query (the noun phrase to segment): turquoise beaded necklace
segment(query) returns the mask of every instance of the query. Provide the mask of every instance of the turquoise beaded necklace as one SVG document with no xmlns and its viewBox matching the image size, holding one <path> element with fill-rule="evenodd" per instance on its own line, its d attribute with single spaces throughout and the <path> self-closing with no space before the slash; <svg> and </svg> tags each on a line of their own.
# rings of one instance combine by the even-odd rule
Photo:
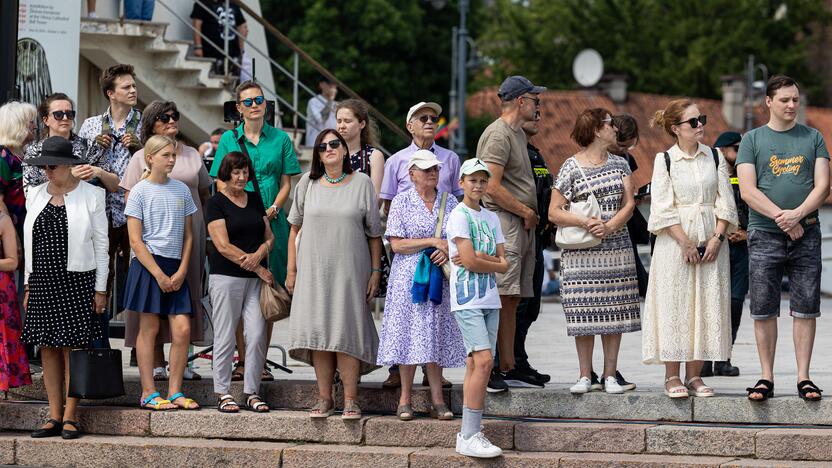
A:
<svg viewBox="0 0 832 468">
<path fill-rule="evenodd" d="M 339 183 L 344 180 L 348 173 L 344 172 L 343 171 L 342 175 L 336 178 L 331 178 L 324 172 L 323 176 L 327 182 L 334 185 Z"/>
</svg>

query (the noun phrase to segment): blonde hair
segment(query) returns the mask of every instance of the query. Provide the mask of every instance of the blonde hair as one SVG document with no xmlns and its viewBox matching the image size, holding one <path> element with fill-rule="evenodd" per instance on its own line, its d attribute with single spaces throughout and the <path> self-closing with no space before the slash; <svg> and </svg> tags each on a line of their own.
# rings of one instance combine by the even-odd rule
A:
<svg viewBox="0 0 832 468">
<path fill-rule="evenodd" d="M 15 152 L 22 152 L 22 147 L 29 133 L 29 125 L 35 118 L 37 114 L 37 109 L 32 104 L 16 101 L 10 101 L 0 107 L 0 145 L 6 146 Z"/>
<path fill-rule="evenodd" d="M 671 127 L 679 123 L 685 110 L 692 105 L 694 105 L 693 101 L 687 98 L 681 98 L 670 101 L 664 109 L 656 112 L 653 118 L 650 122 L 650 127 L 660 127 L 664 129 L 666 133 L 675 138 L 677 138 Z"/>
<path fill-rule="evenodd" d="M 149 177 L 151 170 L 150 156 L 155 155 L 168 146 L 172 146 L 176 149 L 176 141 L 172 138 L 162 135 L 153 135 L 146 141 L 144 148 L 144 158 L 146 166 L 142 174 L 142 179 Z"/>
</svg>

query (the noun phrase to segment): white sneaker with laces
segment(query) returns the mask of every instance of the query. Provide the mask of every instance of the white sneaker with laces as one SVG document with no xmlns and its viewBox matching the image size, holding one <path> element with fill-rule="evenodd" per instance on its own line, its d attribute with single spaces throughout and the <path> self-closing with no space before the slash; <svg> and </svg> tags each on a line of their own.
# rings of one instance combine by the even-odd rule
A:
<svg viewBox="0 0 832 468">
<path fill-rule="evenodd" d="M 591 389 L 592 384 L 590 378 L 586 377 L 581 377 L 576 384 L 569 388 L 572 394 L 583 394 L 589 392 Z"/>
<path fill-rule="evenodd" d="M 609 376 L 604 379 L 604 390 L 609 394 L 622 394 L 626 390 L 622 386 L 618 384 L 616 377 L 612 376 Z"/>
<path fill-rule="evenodd" d="M 479 458 L 493 458 L 502 455 L 502 450 L 494 445 L 484 436 L 482 432 L 478 432 L 466 440 L 461 433 L 457 433 L 456 446 L 455 451 L 462 455 Z"/>
</svg>

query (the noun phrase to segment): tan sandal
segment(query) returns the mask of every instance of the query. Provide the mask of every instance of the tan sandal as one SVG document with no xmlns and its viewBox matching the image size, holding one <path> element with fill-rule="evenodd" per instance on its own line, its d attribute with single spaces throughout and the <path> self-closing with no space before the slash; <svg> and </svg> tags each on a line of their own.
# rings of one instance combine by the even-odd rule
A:
<svg viewBox="0 0 832 468">
<path fill-rule="evenodd" d="M 360 408 L 354 400 L 345 400 L 344 408 L 342 414 L 342 420 L 360 420 L 362 416 L 362 412 Z"/>
<path fill-rule="evenodd" d="M 669 389 L 666 388 L 667 384 L 673 380 L 677 380 L 681 383 L 682 381 L 679 376 L 670 376 L 665 381 L 665 388 L 664 392 L 666 396 L 670 397 L 672 399 L 684 398 L 688 398 L 688 388 L 683 385 L 674 386 Z"/>
<path fill-rule="evenodd" d="M 435 404 L 431 406 L 430 413 L 431 417 L 435 419 L 442 420 L 451 420 L 454 418 L 454 414 L 450 410 L 444 403 L 436 405 Z"/>
<path fill-rule="evenodd" d="M 691 378 L 687 380 L 685 385 L 687 390 L 688 394 L 697 397 L 713 397 L 715 394 L 714 390 L 710 387 L 706 385 L 700 376 L 696 376 Z M 691 386 L 691 383 L 696 381 L 698 380 L 703 384 L 697 388 Z"/>
<path fill-rule="evenodd" d="M 403 405 L 399 405 L 397 408 L 396 414 L 399 419 L 403 421 L 409 421 L 414 419 L 414 414 L 412 408 L 410 404 L 405 404 Z"/>
<path fill-rule="evenodd" d="M 330 417 L 334 412 L 334 402 L 331 400 L 319 399 L 315 406 L 312 407 L 309 414 L 310 418 L 315 419 L 324 419 Z"/>
</svg>

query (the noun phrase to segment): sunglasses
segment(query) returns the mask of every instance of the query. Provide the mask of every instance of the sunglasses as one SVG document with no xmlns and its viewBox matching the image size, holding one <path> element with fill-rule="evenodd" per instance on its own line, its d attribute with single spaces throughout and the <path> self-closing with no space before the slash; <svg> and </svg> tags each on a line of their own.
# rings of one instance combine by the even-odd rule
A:
<svg viewBox="0 0 832 468">
<path fill-rule="evenodd" d="M 692 128 L 696 128 L 701 125 L 703 126 L 707 124 L 707 115 L 700 115 L 700 116 L 683 121 L 676 124 L 676 125 L 680 125 L 686 123 L 688 123 Z"/>
<path fill-rule="evenodd" d="M 56 165 L 45 165 L 41 166 L 36 166 L 39 168 L 43 170 L 43 169 L 54 170 L 59 166 Z"/>
<path fill-rule="evenodd" d="M 422 124 L 426 124 L 429 121 L 433 123 L 434 123 L 438 122 L 439 118 L 438 116 L 432 115 L 423 115 L 418 118 L 418 119 Z"/>
<path fill-rule="evenodd" d="M 70 120 L 74 120 L 77 111 L 71 110 L 69 111 L 54 111 L 51 113 L 54 118 L 55 119 L 60 121 L 65 119 Z"/>
<path fill-rule="evenodd" d="M 426 169 L 416 168 L 423 172 L 439 172 L 440 169 L 439 166 L 432 166 Z"/>
<path fill-rule="evenodd" d="M 161 121 L 161 122 L 166 124 L 170 122 L 170 121 L 177 122 L 180 118 L 180 113 L 177 111 L 175 111 L 169 114 L 163 114 L 156 117 L 156 120 Z"/>
<path fill-rule="evenodd" d="M 329 148 L 335 149 L 340 147 L 341 145 L 341 141 L 337 139 L 327 142 L 321 143 L 317 145 L 317 149 L 322 152 L 327 150 L 327 146 L 329 146 Z"/>
<path fill-rule="evenodd" d="M 243 104 L 246 107 L 252 107 L 253 104 L 260 105 L 262 105 L 265 101 L 265 100 L 264 96 L 260 95 L 258 96 L 253 97 L 255 98 L 247 98 L 240 101 L 239 102 Z"/>
</svg>

